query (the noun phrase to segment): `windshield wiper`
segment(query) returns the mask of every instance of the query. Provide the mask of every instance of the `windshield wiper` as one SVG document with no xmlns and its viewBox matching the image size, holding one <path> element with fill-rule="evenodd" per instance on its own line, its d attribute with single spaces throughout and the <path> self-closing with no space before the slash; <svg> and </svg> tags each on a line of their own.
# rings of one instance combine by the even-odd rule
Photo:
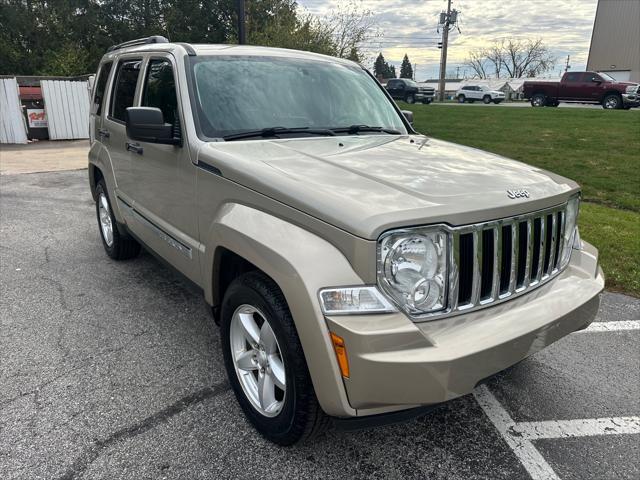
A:
<svg viewBox="0 0 640 480">
<path fill-rule="evenodd" d="M 348 127 L 331 128 L 331 130 L 337 133 L 341 133 L 356 134 L 362 132 L 378 132 L 396 135 L 400 135 L 402 133 L 398 130 L 382 127 L 377 126 L 359 125 L 352 125 Z"/>
<path fill-rule="evenodd" d="M 308 127 L 289 128 L 285 127 L 270 127 L 258 130 L 246 131 L 228 135 L 222 137 L 224 140 L 229 141 L 255 137 L 261 137 L 266 138 L 271 137 L 275 137 L 282 134 L 299 134 L 297 133 L 313 135 L 335 136 L 334 130 L 326 129 L 316 129 Z"/>
</svg>

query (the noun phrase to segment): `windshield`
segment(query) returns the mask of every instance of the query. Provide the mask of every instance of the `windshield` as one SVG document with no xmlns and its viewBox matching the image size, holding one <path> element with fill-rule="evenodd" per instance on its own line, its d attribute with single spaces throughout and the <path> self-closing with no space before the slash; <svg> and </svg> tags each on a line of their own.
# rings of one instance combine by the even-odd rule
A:
<svg viewBox="0 0 640 480">
<path fill-rule="evenodd" d="M 609 81 L 616 82 L 617 80 L 606 73 L 602 72 L 597 72 L 599 76 L 600 76 L 605 80 Z"/>
<path fill-rule="evenodd" d="M 399 115 L 378 84 L 360 67 L 325 61 L 261 56 L 204 56 L 193 58 L 191 66 L 194 90 L 193 95 L 197 120 L 201 131 L 207 138 L 217 138 L 245 132 L 282 127 L 300 129 L 333 129 L 360 125 L 407 132 Z M 344 133 L 354 134 L 353 130 Z"/>
</svg>

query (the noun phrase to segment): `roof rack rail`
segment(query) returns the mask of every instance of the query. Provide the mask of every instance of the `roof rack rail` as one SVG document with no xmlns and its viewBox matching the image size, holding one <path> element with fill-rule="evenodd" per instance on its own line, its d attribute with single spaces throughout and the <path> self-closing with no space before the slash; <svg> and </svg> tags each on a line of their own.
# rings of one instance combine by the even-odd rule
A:
<svg viewBox="0 0 640 480">
<path fill-rule="evenodd" d="M 156 36 L 151 36 L 132 40 L 115 45 L 108 48 L 107 52 L 109 52 L 128 47 L 139 45 L 159 43 L 169 43 L 169 40 L 165 36 L 154 35 Z"/>
</svg>

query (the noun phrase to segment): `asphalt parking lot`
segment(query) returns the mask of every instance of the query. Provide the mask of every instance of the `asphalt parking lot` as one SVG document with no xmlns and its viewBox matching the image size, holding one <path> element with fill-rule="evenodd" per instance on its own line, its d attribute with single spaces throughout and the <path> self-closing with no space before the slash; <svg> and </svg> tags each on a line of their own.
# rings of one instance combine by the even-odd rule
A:
<svg viewBox="0 0 640 480">
<path fill-rule="evenodd" d="M 636 479 L 640 477 L 640 300 L 605 292 L 598 320 L 589 330 L 571 335 L 502 374 L 472 394 L 441 406 L 428 416 L 400 425 L 352 433 L 332 431 L 309 444 L 281 449 L 261 439 L 246 422 L 226 382 L 218 333 L 199 293 L 146 252 L 134 261 L 114 263 L 103 253 L 85 171 L 3 175 L 0 180 L 0 479 L 221 479 L 225 478 L 570 479 Z"/>
</svg>

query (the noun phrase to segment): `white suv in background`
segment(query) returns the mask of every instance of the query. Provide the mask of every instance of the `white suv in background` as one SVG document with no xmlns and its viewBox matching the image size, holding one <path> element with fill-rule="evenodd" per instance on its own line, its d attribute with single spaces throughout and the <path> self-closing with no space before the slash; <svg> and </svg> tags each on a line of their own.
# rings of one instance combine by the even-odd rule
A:
<svg viewBox="0 0 640 480">
<path fill-rule="evenodd" d="M 456 93 L 456 97 L 459 103 L 463 103 L 468 102 L 472 103 L 477 100 L 482 101 L 486 104 L 492 103 L 498 104 L 505 100 L 505 95 L 502 91 L 492 90 L 488 86 L 466 85 L 459 89 Z"/>
</svg>

